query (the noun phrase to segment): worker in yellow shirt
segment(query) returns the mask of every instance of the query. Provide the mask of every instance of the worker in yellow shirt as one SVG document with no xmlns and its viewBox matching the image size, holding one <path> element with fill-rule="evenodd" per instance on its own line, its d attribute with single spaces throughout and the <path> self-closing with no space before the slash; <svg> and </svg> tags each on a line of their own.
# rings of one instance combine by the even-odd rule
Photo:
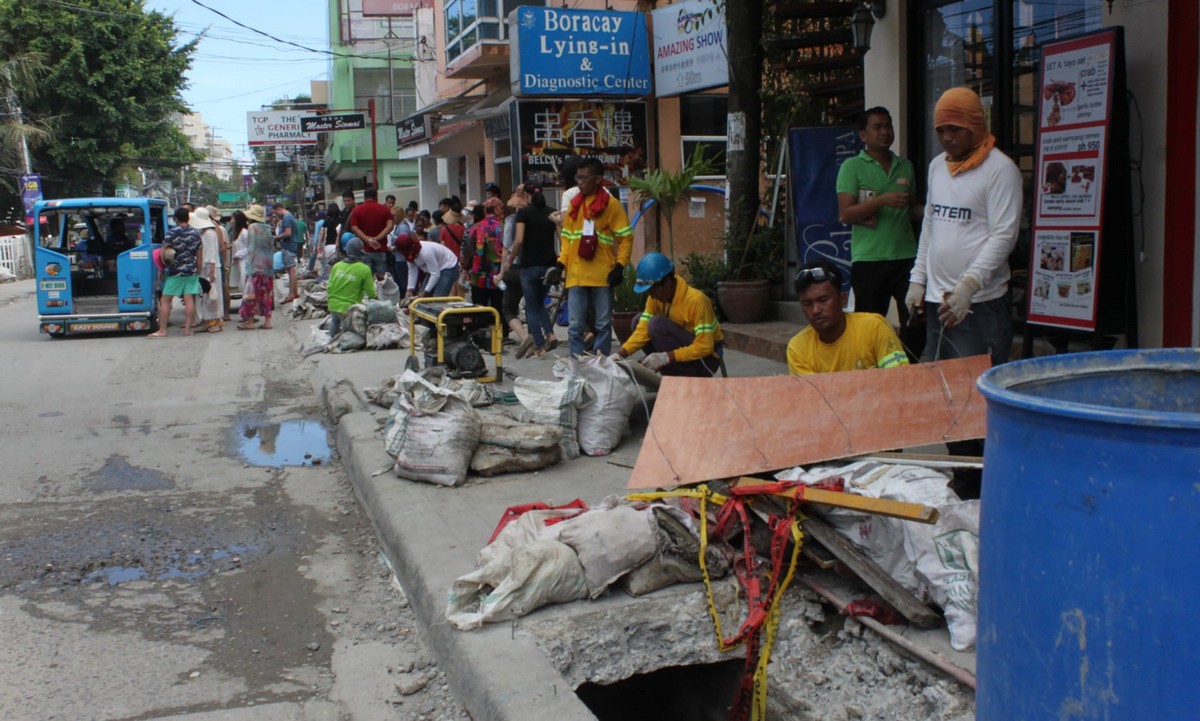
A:
<svg viewBox="0 0 1200 721">
<path fill-rule="evenodd" d="M 623 205 L 602 186 L 604 165 L 598 158 L 586 158 L 580 164 L 575 177 L 579 192 L 572 200 L 569 210 L 564 214 L 561 235 L 561 250 L 556 267 L 548 270 L 544 279 L 545 285 L 554 285 L 565 275 L 569 314 L 569 349 L 571 357 L 579 357 L 584 351 L 584 335 L 587 328 L 589 310 L 594 312 L 595 350 L 607 355 L 611 352 L 611 330 L 613 303 L 613 289 L 622 282 L 625 267 L 629 264 L 632 250 L 632 229 Z"/>
<path fill-rule="evenodd" d="M 787 360 L 790 373 L 794 375 L 874 368 L 889 368 L 908 364 L 907 356 L 896 333 L 883 317 L 874 313 L 848 313 L 843 310 L 848 295 L 842 291 L 841 273 L 831 265 L 813 264 L 802 268 L 796 275 L 795 286 L 808 326 L 790 340 L 787 347 Z"/>
<path fill-rule="evenodd" d="M 653 252 L 644 256 L 638 264 L 635 292 L 649 294 L 644 311 L 638 319 L 632 334 L 613 356 L 625 358 L 641 349 L 647 353 L 641 364 L 666 376 L 712 377 L 720 367 L 717 348 L 724 338 L 710 300 L 703 292 L 689 286 L 685 279 L 675 273 L 673 262 L 661 253 Z"/>
</svg>

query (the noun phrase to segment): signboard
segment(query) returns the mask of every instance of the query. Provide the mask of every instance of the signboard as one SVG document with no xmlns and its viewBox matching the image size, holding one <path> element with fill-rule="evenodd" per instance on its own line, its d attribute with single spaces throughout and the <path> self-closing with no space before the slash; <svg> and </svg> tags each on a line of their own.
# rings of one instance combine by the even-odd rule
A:
<svg viewBox="0 0 1200 721">
<path fill-rule="evenodd" d="M 28 227 L 34 224 L 34 215 L 33 208 L 35 203 L 43 198 L 40 176 L 35 174 L 26 174 L 21 176 L 21 196 L 23 201 L 25 222 Z"/>
<path fill-rule="evenodd" d="M 653 39 L 655 87 L 657 97 L 665 97 L 728 84 L 728 66 L 726 40 L 725 3 L 715 4 L 709 0 L 686 0 L 654 10 L 653 15 L 654 35 Z"/>
<path fill-rule="evenodd" d="M 362 0 L 362 16 L 367 17 L 412 17 L 417 9 L 428 9 L 433 7 L 433 0 Z"/>
<path fill-rule="evenodd" d="M 363 113 L 311 116 L 305 116 L 300 118 L 302 132 L 307 133 L 329 132 L 345 130 L 360 130 L 366 128 L 366 119 Z"/>
<path fill-rule="evenodd" d="M 604 165 L 607 185 L 625 186 L 630 176 L 643 177 L 646 168 L 647 126 L 645 104 L 640 102 L 626 102 L 575 100 L 550 100 L 546 101 L 516 101 L 510 105 L 511 127 L 515 128 L 513 146 L 520 159 L 520 181 L 538 181 L 545 187 L 561 187 L 558 169 L 566 157 L 576 155 L 600 158 Z"/>
<path fill-rule="evenodd" d="M 510 76 L 515 96 L 649 96 L 651 92 L 648 39 L 645 13 L 566 9 L 553 7 L 521 7 L 511 17 L 510 33 L 512 52 Z"/>
<path fill-rule="evenodd" d="M 1031 323 L 1092 331 L 1096 330 L 1104 220 L 1104 201 L 1107 182 L 1106 157 L 1113 128 L 1111 124 L 1115 62 L 1114 32 L 1108 31 L 1044 46 L 1040 76 L 1040 101 L 1028 314 Z"/>
<path fill-rule="evenodd" d="M 306 134 L 302 129 L 300 111 L 290 110 L 263 110 L 247 112 L 248 128 L 248 142 L 251 147 L 263 147 L 281 145 L 316 145 L 318 141 L 316 137 Z"/>
<path fill-rule="evenodd" d="M 851 226 L 839 223 L 836 187 L 837 176 L 841 164 L 861 151 L 863 146 L 854 126 L 791 128 L 788 137 L 789 167 L 789 189 L 799 265 L 821 262 L 835 266 L 842 272 L 844 292 L 850 290 L 851 243 Z"/>
<path fill-rule="evenodd" d="M 403 119 L 395 123 L 396 138 L 398 147 L 403 147 L 428 141 L 432 137 L 433 131 L 433 116 L 429 113 L 421 113 Z"/>
</svg>

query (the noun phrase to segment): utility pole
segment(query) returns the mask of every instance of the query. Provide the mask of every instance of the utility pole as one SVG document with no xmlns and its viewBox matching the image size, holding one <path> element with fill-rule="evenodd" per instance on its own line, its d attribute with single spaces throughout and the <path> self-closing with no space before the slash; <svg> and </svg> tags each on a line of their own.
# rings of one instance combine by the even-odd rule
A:
<svg viewBox="0 0 1200 721">
<path fill-rule="evenodd" d="M 740 201 L 742 213 L 747 214 L 748 223 L 744 226 L 737 219 L 726 218 L 727 228 L 749 233 L 757 217 L 760 205 L 760 150 L 762 129 L 760 91 L 762 80 L 764 52 L 762 43 L 764 0 L 749 0 L 731 8 L 729 0 L 723 0 L 726 4 L 726 17 L 728 36 L 729 105 L 727 162 L 728 198 L 732 208 L 737 208 Z"/>
</svg>

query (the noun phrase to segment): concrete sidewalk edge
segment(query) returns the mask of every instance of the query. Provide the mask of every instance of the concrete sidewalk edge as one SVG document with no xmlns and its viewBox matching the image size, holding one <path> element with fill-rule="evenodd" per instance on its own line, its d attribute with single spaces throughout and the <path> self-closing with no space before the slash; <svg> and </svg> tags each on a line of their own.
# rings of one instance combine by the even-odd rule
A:
<svg viewBox="0 0 1200 721">
<path fill-rule="evenodd" d="M 421 551 L 425 538 L 417 537 L 408 529 L 420 527 L 417 516 L 428 513 L 405 499 L 405 485 L 412 482 L 394 476 L 392 459 L 385 453 L 376 418 L 368 412 L 349 412 L 337 424 L 337 448 L 360 503 L 366 511 L 410 601 L 425 640 L 460 701 L 476 721 L 560 721 L 595 718 L 530 637 L 522 633 L 513 634 L 509 624 L 492 624 L 471 633 L 456 630 L 445 621 L 445 590 L 432 588 L 426 580 Z M 329 385 L 337 380 L 325 378 L 322 385 L 322 398 L 335 396 Z"/>
</svg>

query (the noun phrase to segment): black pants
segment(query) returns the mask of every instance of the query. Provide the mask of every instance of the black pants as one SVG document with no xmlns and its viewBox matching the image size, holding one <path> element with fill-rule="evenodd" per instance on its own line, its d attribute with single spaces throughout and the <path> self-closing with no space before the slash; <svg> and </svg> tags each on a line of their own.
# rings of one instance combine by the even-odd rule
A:
<svg viewBox="0 0 1200 721">
<path fill-rule="evenodd" d="M 916 363 L 924 350 L 926 333 L 923 319 L 919 317 L 910 325 L 908 311 L 904 303 L 909 284 L 909 277 L 915 259 L 854 262 L 851 267 L 851 285 L 855 298 L 855 311 L 877 313 L 886 317 L 892 300 L 896 301 L 900 326 L 899 337 L 908 354 L 910 363 Z"/>
</svg>

